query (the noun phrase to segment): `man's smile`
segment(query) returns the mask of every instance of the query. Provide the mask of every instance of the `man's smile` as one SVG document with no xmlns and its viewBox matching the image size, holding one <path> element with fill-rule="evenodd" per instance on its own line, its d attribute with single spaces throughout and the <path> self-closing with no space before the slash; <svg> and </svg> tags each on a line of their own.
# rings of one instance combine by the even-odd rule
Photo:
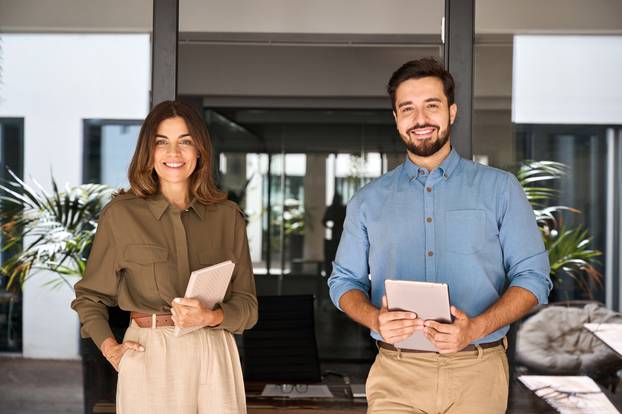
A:
<svg viewBox="0 0 622 414">
<path fill-rule="evenodd" d="M 408 135 L 418 140 L 422 140 L 431 138 L 436 130 L 438 129 L 437 127 L 427 126 L 426 127 L 412 128 L 408 130 Z"/>
</svg>

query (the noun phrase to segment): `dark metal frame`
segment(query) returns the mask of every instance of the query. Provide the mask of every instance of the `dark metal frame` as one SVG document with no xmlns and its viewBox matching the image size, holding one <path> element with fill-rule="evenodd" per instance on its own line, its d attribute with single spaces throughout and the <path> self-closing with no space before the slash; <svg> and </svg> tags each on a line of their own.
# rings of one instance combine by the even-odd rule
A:
<svg viewBox="0 0 622 414">
<path fill-rule="evenodd" d="M 456 82 L 455 95 L 455 101 L 458 108 L 458 112 L 456 120 L 452 127 L 451 143 L 461 156 L 472 159 L 472 134 L 474 54 L 473 56 L 474 45 L 475 0 L 445 0 L 444 49 L 445 66 L 452 74 Z"/>
<path fill-rule="evenodd" d="M 152 77 L 151 106 L 152 108 L 162 101 L 169 100 L 175 100 L 177 96 L 178 52 L 179 12 L 179 0 L 153 0 L 153 27 L 152 50 Z"/>
</svg>

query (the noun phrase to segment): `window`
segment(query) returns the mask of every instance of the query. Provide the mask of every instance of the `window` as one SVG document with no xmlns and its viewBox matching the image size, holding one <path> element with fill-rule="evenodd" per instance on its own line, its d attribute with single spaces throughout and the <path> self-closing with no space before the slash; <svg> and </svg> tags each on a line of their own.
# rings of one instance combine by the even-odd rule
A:
<svg viewBox="0 0 622 414">
<path fill-rule="evenodd" d="M 21 352 L 22 348 L 22 293 L 18 285 L 6 290 L 6 281 L 3 277 L 0 281 L 0 352 Z M 4 183 L 13 179 L 8 172 L 9 168 L 16 176 L 23 178 L 23 159 L 24 145 L 23 141 L 24 121 L 20 118 L 0 118 L 0 179 Z M 14 249 L 3 251 L 0 257 L 0 262 L 15 253 L 15 249 L 20 249 L 20 246 L 15 246 Z M 4 246 L 1 234 L 0 236 L 0 245 Z"/>
<path fill-rule="evenodd" d="M 128 186 L 127 175 L 129 165 L 137 141 L 142 121 L 136 120 L 98 120 L 86 119 L 84 123 L 84 148 L 83 183 L 97 183 L 106 184 L 118 188 Z"/>
</svg>

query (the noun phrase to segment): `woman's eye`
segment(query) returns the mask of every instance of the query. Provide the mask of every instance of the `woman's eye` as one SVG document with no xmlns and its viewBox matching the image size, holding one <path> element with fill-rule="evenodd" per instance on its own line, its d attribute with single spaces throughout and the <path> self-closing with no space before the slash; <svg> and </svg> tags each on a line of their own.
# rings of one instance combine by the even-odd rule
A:
<svg viewBox="0 0 622 414">
<path fill-rule="evenodd" d="M 167 141 L 163 139 L 159 139 L 155 141 L 155 144 L 158 146 L 166 145 L 167 143 Z"/>
<path fill-rule="evenodd" d="M 193 145 L 193 141 L 188 139 L 186 139 L 179 142 L 183 145 Z"/>
</svg>

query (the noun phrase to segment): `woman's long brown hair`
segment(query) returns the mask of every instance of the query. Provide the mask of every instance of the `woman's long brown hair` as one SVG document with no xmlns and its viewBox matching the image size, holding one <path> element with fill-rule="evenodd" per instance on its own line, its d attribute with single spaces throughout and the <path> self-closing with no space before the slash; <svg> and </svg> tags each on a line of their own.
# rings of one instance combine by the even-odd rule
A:
<svg viewBox="0 0 622 414">
<path fill-rule="evenodd" d="M 164 101 L 155 106 L 149 113 L 141 127 L 137 144 L 128 172 L 128 177 L 130 185 L 130 192 L 142 198 L 148 197 L 159 192 L 159 180 L 155 170 L 153 156 L 154 152 L 156 131 L 161 122 L 169 118 L 180 117 L 184 119 L 199 155 L 195 169 L 189 178 L 190 182 L 189 188 L 192 196 L 203 204 L 212 204 L 225 200 L 228 196 L 216 187 L 212 174 L 212 149 L 211 140 L 205 123 L 201 116 L 188 105 L 178 101 Z"/>
</svg>

